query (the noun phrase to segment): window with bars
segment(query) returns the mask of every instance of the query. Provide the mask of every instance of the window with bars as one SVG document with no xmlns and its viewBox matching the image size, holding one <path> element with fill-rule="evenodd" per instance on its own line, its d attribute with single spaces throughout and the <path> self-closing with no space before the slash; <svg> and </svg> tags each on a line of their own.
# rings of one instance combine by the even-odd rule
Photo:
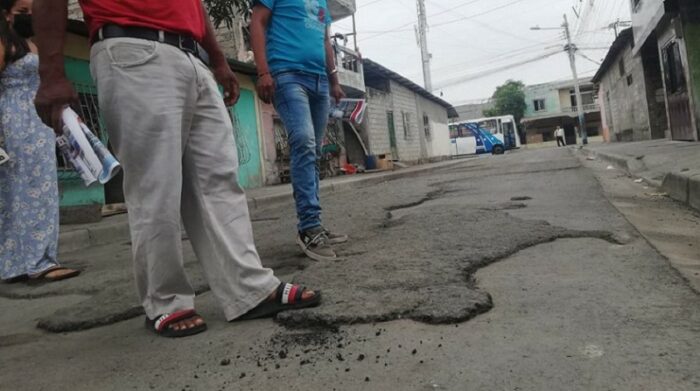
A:
<svg viewBox="0 0 700 391">
<path fill-rule="evenodd" d="M 427 140 L 431 140 L 431 127 L 429 118 L 427 114 L 423 114 L 423 121 L 424 133 Z"/>
<path fill-rule="evenodd" d="M 402 123 L 403 127 L 404 139 L 407 140 L 409 139 L 410 131 L 410 113 L 406 112 L 402 112 Z"/>
</svg>

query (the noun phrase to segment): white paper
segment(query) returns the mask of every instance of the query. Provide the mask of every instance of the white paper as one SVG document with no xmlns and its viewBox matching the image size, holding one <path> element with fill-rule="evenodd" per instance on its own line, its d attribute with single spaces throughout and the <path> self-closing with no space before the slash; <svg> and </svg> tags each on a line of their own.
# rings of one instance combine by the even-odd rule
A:
<svg viewBox="0 0 700 391">
<path fill-rule="evenodd" d="M 118 173 L 121 165 L 100 141 L 80 119 L 78 115 L 70 108 L 66 108 L 62 115 L 63 125 L 63 134 L 57 137 L 57 144 L 62 154 L 71 165 L 79 174 L 83 180 L 86 186 L 90 186 L 94 182 L 98 181 L 103 184 L 106 183 Z"/>
</svg>

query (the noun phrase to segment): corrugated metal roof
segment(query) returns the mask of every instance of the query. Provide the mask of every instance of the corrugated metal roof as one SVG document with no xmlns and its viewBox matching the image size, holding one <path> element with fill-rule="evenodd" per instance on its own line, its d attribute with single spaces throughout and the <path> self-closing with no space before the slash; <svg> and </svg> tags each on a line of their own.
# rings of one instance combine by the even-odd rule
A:
<svg viewBox="0 0 700 391">
<path fill-rule="evenodd" d="M 593 83 L 597 83 L 601 81 L 603 77 L 613 64 L 618 54 L 623 51 L 626 46 L 634 43 L 633 28 L 629 28 L 622 31 L 618 36 L 611 46 L 604 60 L 596 74 L 592 79 Z"/>
<path fill-rule="evenodd" d="M 378 77 L 391 79 L 412 91 L 442 106 L 447 110 L 449 118 L 456 118 L 458 115 L 455 109 L 451 104 L 440 98 L 434 95 L 422 87 L 408 79 L 393 71 L 369 59 L 363 59 L 363 66 L 365 78 L 374 78 Z"/>
</svg>

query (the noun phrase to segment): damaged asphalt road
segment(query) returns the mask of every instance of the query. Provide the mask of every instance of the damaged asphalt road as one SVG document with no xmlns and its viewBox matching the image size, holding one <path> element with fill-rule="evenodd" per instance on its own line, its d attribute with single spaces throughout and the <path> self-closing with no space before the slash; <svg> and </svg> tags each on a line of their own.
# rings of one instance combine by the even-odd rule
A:
<svg viewBox="0 0 700 391">
<path fill-rule="evenodd" d="M 597 238 L 611 242 L 620 241 L 611 230 L 566 228 L 551 224 L 545 220 L 519 217 L 507 212 L 523 208 L 538 195 L 506 191 L 483 198 L 483 181 L 510 182 L 529 171 L 523 167 L 501 167 L 496 159 L 491 160 L 498 165 L 486 168 L 477 160 L 431 175 L 431 183 L 412 179 L 397 180 L 343 193 L 336 193 L 325 198 L 327 226 L 351 235 L 350 243 L 339 248 L 340 260 L 327 263 L 317 263 L 304 258 L 294 243 L 294 214 L 291 205 L 278 206 L 260 211 L 253 216 L 257 243 L 264 262 L 281 274 L 292 276 L 294 281 L 324 292 L 324 304 L 317 308 L 280 314 L 276 320 L 291 327 L 339 326 L 345 324 L 378 322 L 406 318 L 433 324 L 465 321 L 492 308 L 491 297 L 473 281 L 472 275 L 479 268 L 509 256 L 525 248 L 563 238 Z M 36 287 L 17 285 L 0 285 L 0 295 L 16 298 L 29 298 L 60 294 L 87 295 L 84 301 L 39 318 L 37 327 L 54 332 L 76 331 L 109 324 L 142 315 L 132 283 L 129 242 L 88 251 L 65 255 L 64 259 L 85 269 L 84 278 Z M 582 170 L 577 161 L 566 160 L 552 164 L 533 163 L 528 168 L 537 174 L 565 176 L 573 170 Z M 206 292 L 208 288 L 189 244 L 186 240 L 184 244 L 189 274 L 197 293 Z M 595 183 L 592 178 L 586 185 L 595 190 Z M 481 169 L 471 169 L 474 164 Z"/>
<path fill-rule="evenodd" d="M 133 288 L 127 242 L 63 257 L 87 269 L 80 278 L 38 287 L 0 285 L 0 303 L 17 316 L 0 321 L 0 363 L 4 385 L 26 382 L 28 390 L 46 388 L 71 378 L 75 389 L 271 389 L 315 390 L 540 389 L 696 389 L 699 385 L 700 299 L 607 201 L 596 179 L 567 149 L 517 152 L 503 156 L 474 159 L 431 173 L 323 196 L 324 220 L 328 228 L 350 234 L 351 241 L 337 248 L 342 259 L 322 264 L 305 259 L 294 242 L 295 214 L 291 203 L 255 211 L 253 217 L 256 240 L 264 263 L 285 279 L 323 290 L 325 303 L 316 308 L 279 314 L 276 320 L 226 323 L 202 276 L 187 241 L 183 240 L 190 277 L 201 294 L 197 300 L 198 310 L 209 322 L 209 332 L 175 342 L 154 336 L 144 331 Z M 25 362 L 55 367 L 56 373 L 40 377 L 29 377 Z M 36 330 L 36 325 L 52 331 L 85 330 L 58 334 Z"/>
</svg>

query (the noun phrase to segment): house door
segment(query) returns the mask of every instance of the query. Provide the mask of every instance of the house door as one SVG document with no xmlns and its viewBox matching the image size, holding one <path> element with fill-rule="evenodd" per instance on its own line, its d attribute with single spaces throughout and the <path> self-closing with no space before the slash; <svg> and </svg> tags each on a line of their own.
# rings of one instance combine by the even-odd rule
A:
<svg viewBox="0 0 700 391">
<path fill-rule="evenodd" d="M 392 156 L 392 160 L 399 160 L 398 150 L 397 143 L 395 128 L 394 115 L 392 111 L 387 111 L 387 122 L 389 134 L 389 139 L 391 150 Z"/>
<path fill-rule="evenodd" d="M 666 90 L 671 131 L 673 140 L 686 140 L 690 141 L 694 140 L 694 135 L 690 105 L 690 101 L 686 78 L 680 50 L 680 46 L 678 41 L 673 41 L 664 48 L 663 52 L 664 74 L 666 82 Z"/>
</svg>

